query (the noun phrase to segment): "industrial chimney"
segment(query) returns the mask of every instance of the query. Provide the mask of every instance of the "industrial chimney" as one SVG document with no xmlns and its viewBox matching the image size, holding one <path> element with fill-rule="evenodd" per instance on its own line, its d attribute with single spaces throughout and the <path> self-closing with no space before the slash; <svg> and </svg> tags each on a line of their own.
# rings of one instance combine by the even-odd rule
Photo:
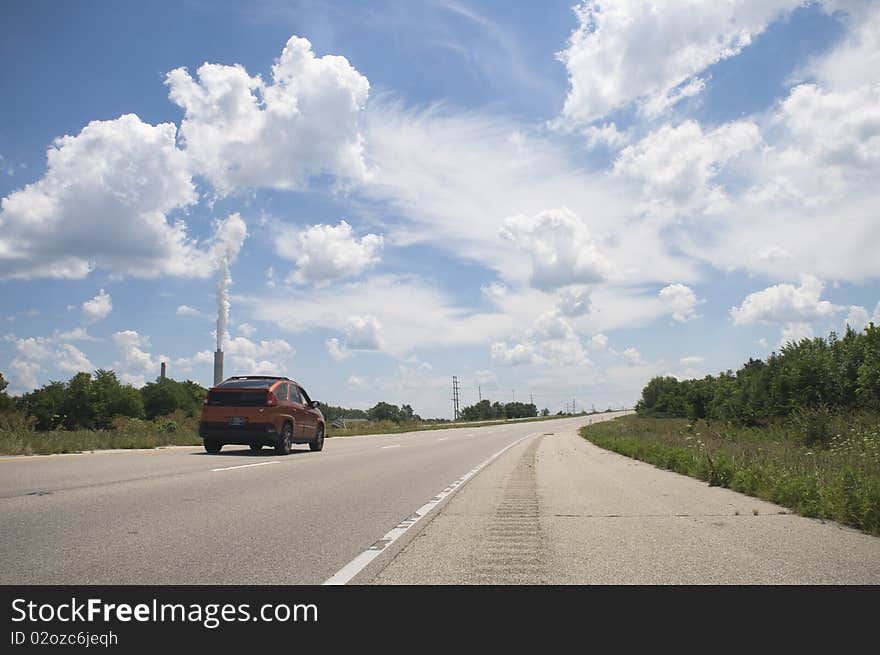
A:
<svg viewBox="0 0 880 655">
<path fill-rule="evenodd" d="M 160 379 L 164 380 L 166 377 L 166 364 L 165 362 L 161 362 L 160 373 Z"/>
<path fill-rule="evenodd" d="M 219 349 L 215 351 L 214 358 L 214 386 L 216 386 L 223 381 L 223 352 Z"/>
</svg>

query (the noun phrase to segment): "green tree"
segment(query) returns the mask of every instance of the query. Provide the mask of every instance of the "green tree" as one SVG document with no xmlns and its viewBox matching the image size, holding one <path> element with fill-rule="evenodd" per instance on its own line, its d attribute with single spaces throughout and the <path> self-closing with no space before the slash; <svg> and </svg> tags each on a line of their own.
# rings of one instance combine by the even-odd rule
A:
<svg viewBox="0 0 880 655">
<path fill-rule="evenodd" d="M 143 398 L 139 390 L 128 384 L 121 384 L 114 372 L 102 369 L 98 369 L 95 374 L 92 386 L 95 398 L 96 410 L 95 427 L 101 429 L 107 429 L 111 427 L 113 418 L 121 416 L 141 419 L 144 415 L 144 407 Z"/>
<path fill-rule="evenodd" d="M 200 411 L 207 390 L 192 381 L 179 382 L 169 378 L 160 378 L 154 382 L 148 383 L 140 390 L 143 398 L 143 407 L 146 418 L 151 420 L 159 416 L 163 416 L 182 409 L 189 416 L 196 416 Z"/>
<path fill-rule="evenodd" d="M 504 404 L 504 416 L 507 418 L 521 418 L 537 416 L 537 409 L 535 405 L 530 403 L 514 402 Z"/>
<path fill-rule="evenodd" d="M 862 407 L 876 411 L 880 411 L 880 328 L 871 323 L 865 330 L 864 343 L 864 358 L 856 370 L 856 397 L 858 402 Z"/>
<path fill-rule="evenodd" d="M 322 403 L 320 408 L 325 420 L 331 422 L 339 418 L 345 418 L 352 419 L 356 418 L 365 419 L 367 418 L 367 411 L 360 409 L 352 409 L 339 406 L 327 405 Z"/>
<path fill-rule="evenodd" d="M 98 412 L 97 400 L 90 373 L 82 372 L 73 376 L 66 386 L 61 408 L 63 416 L 62 423 L 67 430 L 81 429 L 92 429 L 96 427 Z"/>
<path fill-rule="evenodd" d="M 401 410 L 398 406 L 384 402 L 379 402 L 373 407 L 367 410 L 367 418 L 373 421 L 386 421 L 401 422 Z"/>
<path fill-rule="evenodd" d="M 6 389 L 8 386 L 8 382 L 1 372 L 0 375 L 0 412 L 4 412 L 13 411 L 15 408 L 15 401 L 7 394 Z"/>
<path fill-rule="evenodd" d="M 461 419 L 467 421 L 493 420 L 498 418 L 503 415 L 499 411 L 500 406 L 497 402 L 494 406 L 488 399 L 484 399 L 473 405 L 462 408 L 460 415 Z"/>
<path fill-rule="evenodd" d="M 681 384 L 677 378 L 670 376 L 652 378 L 643 389 L 642 396 L 636 407 L 637 412 L 641 415 L 667 417 L 687 417 L 690 411 L 685 386 Z"/>
<path fill-rule="evenodd" d="M 47 385 L 21 396 L 18 402 L 19 408 L 28 415 L 36 419 L 36 429 L 42 431 L 55 429 L 61 426 L 64 418 L 62 407 L 64 403 L 66 392 L 66 384 L 59 381 L 50 381 Z"/>
</svg>

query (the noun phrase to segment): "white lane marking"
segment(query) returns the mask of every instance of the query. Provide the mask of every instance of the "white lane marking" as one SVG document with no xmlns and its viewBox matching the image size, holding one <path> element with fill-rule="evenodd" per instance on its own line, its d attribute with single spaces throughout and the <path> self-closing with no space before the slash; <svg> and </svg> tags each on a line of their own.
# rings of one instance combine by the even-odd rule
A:
<svg viewBox="0 0 880 655">
<path fill-rule="evenodd" d="M 281 462 L 276 460 L 274 461 L 263 462 L 243 465 L 234 466 L 219 468 L 212 469 L 212 472 L 224 471 L 228 470 L 246 468 L 267 465 L 280 463 Z"/>
<path fill-rule="evenodd" d="M 441 437 L 436 440 L 438 441 L 444 441 L 448 439 L 447 437 Z"/>
<path fill-rule="evenodd" d="M 453 482 L 410 516 L 393 528 L 383 537 L 357 556 L 336 573 L 326 580 L 322 585 L 345 585 L 388 547 L 402 536 L 448 496 L 463 485 L 485 467 L 509 449 L 526 439 L 540 433 L 531 433 L 520 438 L 500 450 Z"/>
<path fill-rule="evenodd" d="M 395 445 L 382 446 L 381 448 L 383 449 L 387 449 L 401 447 L 401 444 L 397 444 Z"/>
</svg>

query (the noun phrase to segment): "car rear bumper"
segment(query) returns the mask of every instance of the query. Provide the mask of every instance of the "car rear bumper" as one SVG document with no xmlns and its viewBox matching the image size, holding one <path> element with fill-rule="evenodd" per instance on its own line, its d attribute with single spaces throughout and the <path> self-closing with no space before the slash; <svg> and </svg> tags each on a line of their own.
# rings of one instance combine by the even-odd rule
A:
<svg viewBox="0 0 880 655">
<path fill-rule="evenodd" d="M 212 439 L 224 444 L 249 444 L 254 442 L 267 443 L 275 443 L 278 437 L 278 431 L 272 423 L 250 423 L 240 426 L 236 426 L 223 422 L 212 422 L 202 421 L 199 425 L 199 435 L 204 439 Z"/>
</svg>

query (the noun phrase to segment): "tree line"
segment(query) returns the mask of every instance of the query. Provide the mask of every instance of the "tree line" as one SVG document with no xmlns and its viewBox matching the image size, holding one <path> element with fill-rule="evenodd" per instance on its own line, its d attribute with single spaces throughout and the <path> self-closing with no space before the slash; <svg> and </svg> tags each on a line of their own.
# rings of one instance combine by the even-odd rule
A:
<svg viewBox="0 0 880 655">
<path fill-rule="evenodd" d="M 339 406 L 327 405 L 322 404 L 320 408 L 325 420 L 332 422 L 337 419 L 364 419 L 372 421 L 389 421 L 397 423 L 405 422 L 422 421 L 421 417 L 415 413 L 412 407 L 407 404 L 400 406 L 382 401 L 367 410 L 347 408 Z"/>
<path fill-rule="evenodd" d="M 807 338 L 784 345 L 779 352 L 774 352 L 765 360 L 751 359 L 735 372 L 731 370 L 699 379 L 680 380 L 674 377 L 655 377 L 644 387 L 636 411 L 645 416 L 717 419 L 745 425 L 761 425 L 797 412 L 821 409 L 830 411 L 853 410 L 880 412 L 880 328 L 871 323 L 859 333 L 848 326 L 842 337 L 832 331 L 828 337 Z"/>
<path fill-rule="evenodd" d="M 148 383 L 139 389 L 120 381 L 114 371 L 99 369 L 92 374 L 84 372 L 76 374 L 67 382 L 53 381 L 36 390 L 17 397 L 11 397 L 6 392 L 8 382 L 0 372 L 0 415 L 15 413 L 23 417 L 37 430 L 112 429 L 114 420 L 121 417 L 151 420 L 181 411 L 185 417 L 199 418 L 207 389 L 190 380 L 181 382 L 165 377 Z M 338 418 L 362 418 L 372 421 L 411 422 L 423 420 L 408 403 L 401 406 L 380 401 L 368 410 L 346 408 L 322 403 L 320 408 L 326 420 L 331 422 Z"/>
<path fill-rule="evenodd" d="M 532 403 L 512 402 L 503 404 L 485 399 L 464 408 L 460 411 L 460 419 L 467 421 L 494 420 L 503 419 L 533 417 L 538 415 L 537 407 Z"/>
<path fill-rule="evenodd" d="M 52 381 L 38 389 L 15 398 L 8 396 L 5 390 L 8 384 L 0 372 L 0 413 L 18 412 L 29 418 L 36 430 L 43 431 L 62 429 L 111 429 L 114 420 L 121 417 L 151 420 L 181 410 L 188 417 L 198 417 L 207 391 L 204 387 L 190 380 L 179 382 L 169 378 L 161 378 L 146 384 L 140 389 L 120 381 L 114 371 L 99 369 L 92 374 L 85 372 L 77 373 L 68 382 Z"/>
</svg>

